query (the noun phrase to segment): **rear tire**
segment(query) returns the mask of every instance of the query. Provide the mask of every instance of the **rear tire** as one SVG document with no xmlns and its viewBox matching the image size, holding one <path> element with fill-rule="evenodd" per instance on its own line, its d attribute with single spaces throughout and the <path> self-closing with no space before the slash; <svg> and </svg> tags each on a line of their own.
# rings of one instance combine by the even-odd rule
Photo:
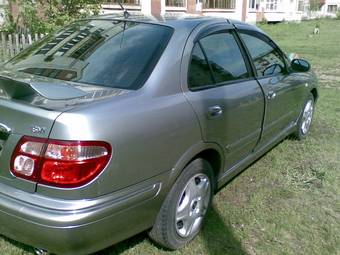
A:
<svg viewBox="0 0 340 255">
<path fill-rule="evenodd" d="M 313 118 L 314 112 L 314 97 L 311 92 L 308 96 L 303 108 L 297 124 L 297 128 L 293 135 L 297 140 L 302 140 L 306 138 L 306 137 L 309 133 Z"/>
<path fill-rule="evenodd" d="M 149 235 L 155 242 L 164 247 L 171 250 L 179 249 L 196 237 L 202 226 L 207 211 L 210 207 L 215 186 L 213 171 L 209 163 L 202 159 L 196 159 L 187 165 L 171 189 L 164 202 L 158 215 L 155 223 L 149 234 Z"/>
</svg>

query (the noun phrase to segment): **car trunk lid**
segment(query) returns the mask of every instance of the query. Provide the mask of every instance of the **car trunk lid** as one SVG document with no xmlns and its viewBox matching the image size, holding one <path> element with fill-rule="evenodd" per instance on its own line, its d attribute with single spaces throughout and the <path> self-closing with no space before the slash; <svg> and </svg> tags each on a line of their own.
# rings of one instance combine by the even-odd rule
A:
<svg viewBox="0 0 340 255">
<path fill-rule="evenodd" d="M 56 118 L 65 111 L 76 107 L 79 105 L 88 103 L 108 97 L 118 96 L 128 92 L 125 90 L 86 85 L 73 85 L 70 83 L 56 80 L 42 79 L 38 77 L 24 75 L 16 73 L 0 72 L 0 182 L 30 192 L 34 192 L 36 188 L 36 183 L 13 176 L 10 171 L 10 163 L 13 152 L 18 142 L 22 136 L 31 136 L 43 138 L 48 138 Z"/>
<path fill-rule="evenodd" d="M 33 183 L 19 179 L 13 176 L 10 171 L 10 165 L 11 157 L 17 143 L 23 135 L 47 138 L 52 127 L 55 119 L 59 116 L 60 112 L 54 111 L 50 111 L 32 106 L 23 104 L 19 101 L 12 100 L 8 100 L 0 98 L 0 182 L 26 190 L 31 192 L 35 191 L 35 183 Z"/>
</svg>

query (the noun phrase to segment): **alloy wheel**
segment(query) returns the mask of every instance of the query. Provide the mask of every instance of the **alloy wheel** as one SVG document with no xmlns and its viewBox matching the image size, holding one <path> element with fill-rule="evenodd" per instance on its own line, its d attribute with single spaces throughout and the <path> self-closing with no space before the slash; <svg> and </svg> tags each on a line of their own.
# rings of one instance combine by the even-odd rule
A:
<svg viewBox="0 0 340 255">
<path fill-rule="evenodd" d="M 176 210 L 175 221 L 177 234 L 182 237 L 185 238 L 195 233 L 199 230 L 205 214 L 209 205 L 211 194 L 210 182 L 208 177 L 204 174 L 198 174 L 190 178 L 185 187 L 181 193 L 177 206 Z"/>
<path fill-rule="evenodd" d="M 313 102 L 314 101 L 310 100 L 306 103 L 303 113 L 302 117 L 301 130 L 301 131 L 303 135 L 307 134 L 310 128 L 312 120 L 314 107 L 313 106 Z"/>
</svg>

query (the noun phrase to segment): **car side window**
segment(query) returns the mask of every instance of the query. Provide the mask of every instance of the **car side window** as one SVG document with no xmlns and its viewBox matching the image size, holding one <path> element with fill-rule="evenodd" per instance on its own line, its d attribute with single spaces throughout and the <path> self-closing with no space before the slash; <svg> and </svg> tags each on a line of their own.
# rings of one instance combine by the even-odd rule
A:
<svg viewBox="0 0 340 255">
<path fill-rule="evenodd" d="M 189 87 L 193 89 L 208 85 L 214 84 L 211 72 L 210 73 L 210 68 L 206 59 L 198 42 L 195 45 L 192 53 L 190 67 L 189 66 L 188 81 Z"/>
<path fill-rule="evenodd" d="M 210 35 L 201 39 L 200 42 L 208 60 L 209 65 L 210 64 L 214 79 L 216 83 L 226 82 L 241 79 L 248 78 L 249 74 L 244 60 L 242 54 L 236 41 L 232 33 L 224 32 Z"/>
<path fill-rule="evenodd" d="M 243 41 L 249 52 L 255 66 L 257 74 L 259 78 L 280 74 L 285 74 L 287 71 L 285 61 L 280 51 L 261 36 L 257 36 L 254 34 L 250 34 L 241 32 L 240 35 Z"/>
<path fill-rule="evenodd" d="M 207 36 L 199 40 L 195 45 L 192 52 L 191 61 L 189 66 L 188 79 L 188 85 L 190 89 L 210 87 L 216 84 L 247 78 L 250 77 L 246 64 L 239 47 L 232 33 L 226 32 L 221 33 L 215 33 Z"/>
</svg>

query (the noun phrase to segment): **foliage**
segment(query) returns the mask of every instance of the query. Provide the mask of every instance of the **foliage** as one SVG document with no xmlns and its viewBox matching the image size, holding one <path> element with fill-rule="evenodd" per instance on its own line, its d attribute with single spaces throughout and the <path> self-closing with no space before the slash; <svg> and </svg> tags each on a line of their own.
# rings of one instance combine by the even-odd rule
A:
<svg viewBox="0 0 340 255">
<path fill-rule="evenodd" d="M 268 24 L 268 22 L 266 18 L 264 17 L 260 20 L 262 21 L 258 21 L 257 24 L 259 25 L 263 25 Z"/>
<path fill-rule="evenodd" d="M 340 20 L 340 12 L 339 10 L 336 14 L 336 19 L 339 20 Z"/>
<path fill-rule="evenodd" d="M 23 26 L 27 28 L 33 33 L 42 33 L 46 31 L 46 23 L 39 17 L 37 9 L 38 9 L 36 4 L 34 0 L 20 0 L 19 10 L 19 14 L 18 18 L 22 21 Z"/>
<path fill-rule="evenodd" d="M 6 24 L 2 30 L 9 32 L 19 31 L 24 28 L 29 30 L 32 33 L 48 33 L 76 19 L 83 18 L 90 15 L 96 15 L 99 13 L 101 0 L 24 0 L 10 0 L 10 5 L 17 3 L 19 6 L 19 12 L 18 17 L 14 18 L 8 11 L 6 16 L 7 16 Z"/>
<path fill-rule="evenodd" d="M 4 32 L 11 33 L 16 30 L 17 25 L 18 23 L 18 19 L 14 19 L 14 18 L 8 8 L 6 8 L 5 11 L 5 25 L 1 26 L 0 28 L 0 32 Z"/>
<path fill-rule="evenodd" d="M 310 8 L 309 6 L 310 11 L 319 11 L 322 5 L 320 4 L 320 0 L 310 0 L 309 2 L 310 4 Z"/>
</svg>

